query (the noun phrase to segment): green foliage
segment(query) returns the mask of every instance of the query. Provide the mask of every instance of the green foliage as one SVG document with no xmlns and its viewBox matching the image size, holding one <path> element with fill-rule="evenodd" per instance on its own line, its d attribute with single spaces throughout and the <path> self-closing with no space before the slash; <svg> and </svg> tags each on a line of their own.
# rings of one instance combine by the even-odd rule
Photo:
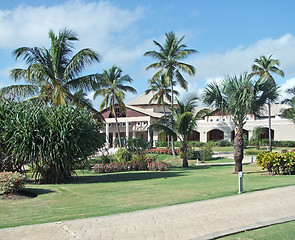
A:
<svg viewBox="0 0 295 240">
<path fill-rule="evenodd" d="M 26 179 L 25 175 L 21 174 L 17 172 L 1 172 L 0 175 L 0 194 L 5 194 L 14 193 L 24 188 Z"/>
<path fill-rule="evenodd" d="M 214 147 L 212 145 L 209 141 L 208 143 L 201 147 L 200 157 L 202 161 L 204 161 L 208 160 L 212 158 L 213 154 L 214 153 L 212 148 Z"/>
<path fill-rule="evenodd" d="M 116 152 L 116 153 L 114 157 L 114 161 L 120 163 L 125 163 L 131 161 L 132 157 L 132 156 L 131 152 L 127 149 L 126 148 L 122 148 L 120 149 Z"/>
<path fill-rule="evenodd" d="M 45 107 L 30 103 L 18 103 L 5 101 L 1 103 L 0 112 L 0 124 L 2 127 L 0 134 L 1 142 L 6 145 L 1 162 L 1 167 L 4 169 L 19 170 L 25 164 L 30 164 L 34 172 L 35 178 L 48 183 L 58 183 L 70 178 L 74 170 L 75 163 L 80 162 L 99 148 L 103 146 L 103 137 L 100 133 L 99 125 L 85 109 L 77 109 L 70 106 L 57 106 Z"/>
<path fill-rule="evenodd" d="M 168 147 L 168 142 L 166 141 L 157 141 L 156 143 L 155 141 L 155 146 L 158 147 Z"/>
<path fill-rule="evenodd" d="M 189 141 L 187 145 L 189 146 L 187 147 L 201 147 L 205 145 L 207 143 L 196 141 Z"/>
<path fill-rule="evenodd" d="M 256 160 L 257 165 L 261 167 L 262 169 L 266 169 L 270 173 L 279 175 L 284 174 L 295 174 L 295 152 L 280 153 L 274 152 L 269 152 L 267 153 L 261 153 L 257 155 Z"/>
</svg>

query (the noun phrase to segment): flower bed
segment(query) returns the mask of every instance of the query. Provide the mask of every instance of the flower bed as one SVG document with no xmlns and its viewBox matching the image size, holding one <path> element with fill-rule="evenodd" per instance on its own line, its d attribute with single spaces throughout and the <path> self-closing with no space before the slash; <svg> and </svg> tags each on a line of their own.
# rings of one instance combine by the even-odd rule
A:
<svg viewBox="0 0 295 240">
<path fill-rule="evenodd" d="M 257 155 L 256 159 L 257 165 L 261 167 L 263 169 L 267 169 L 269 173 L 276 174 L 295 174 L 295 152 L 280 153 L 276 152 L 269 152 L 265 153 L 261 153 Z"/>
<path fill-rule="evenodd" d="M 161 154 L 168 154 L 172 155 L 172 149 L 162 148 L 156 148 L 154 149 L 150 149 L 149 148 L 148 153 Z M 175 153 L 178 154 L 179 154 L 179 149 L 175 149 Z"/>
<path fill-rule="evenodd" d="M 23 189 L 25 184 L 26 178 L 24 175 L 17 172 L 1 172 L 0 175 L 0 194 L 5 194 L 14 193 L 21 189 Z"/>
<path fill-rule="evenodd" d="M 161 161 L 157 162 L 148 160 L 148 161 L 129 162 L 123 163 L 118 162 L 120 163 L 115 162 L 108 164 L 96 164 L 91 168 L 97 173 L 108 173 L 112 172 L 133 171 L 168 171 L 168 167 L 166 163 L 164 163 Z"/>
</svg>

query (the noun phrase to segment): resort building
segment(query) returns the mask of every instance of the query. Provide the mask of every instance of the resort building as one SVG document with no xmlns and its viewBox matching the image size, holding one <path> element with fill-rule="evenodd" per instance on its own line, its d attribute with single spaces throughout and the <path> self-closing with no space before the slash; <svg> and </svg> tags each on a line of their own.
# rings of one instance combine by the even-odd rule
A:
<svg viewBox="0 0 295 240">
<path fill-rule="evenodd" d="M 167 141 L 166 132 L 150 132 L 149 127 L 151 124 L 156 123 L 159 118 L 164 115 L 164 111 L 163 106 L 159 106 L 154 102 L 149 103 L 153 93 L 149 93 L 148 95 L 143 94 L 126 104 L 126 110 L 124 114 L 120 113 L 118 107 L 116 110 L 120 133 L 120 136 L 127 139 L 132 138 L 142 138 L 147 141 L 153 141 L 154 144 L 157 141 Z M 219 112 L 214 112 L 210 115 L 198 121 L 198 124 L 194 132 L 189 138 L 190 141 L 199 141 L 203 142 L 214 141 L 232 141 L 234 138 L 234 124 L 230 115 L 223 115 Z M 295 124 L 288 119 L 282 117 L 282 111 L 290 106 L 281 104 L 271 104 L 271 136 L 273 140 L 290 140 L 295 141 Z M 249 114 L 246 119 L 246 123 L 244 127 L 244 132 L 249 140 L 252 136 L 255 128 L 259 126 L 264 127 L 266 130 L 262 138 L 268 139 L 268 109 L 266 104 L 265 106 L 265 110 L 261 113 L 259 118 L 255 118 L 253 115 Z M 105 120 L 105 126 L 103 133 L 105 134 L 107 147 L 113 147 L 114 139 L 118 137 L 115 118 L 107 108 L 101 112 Z M 196 112 L 200 110 L 200 108 L 196 108 Z"/>
</svg>

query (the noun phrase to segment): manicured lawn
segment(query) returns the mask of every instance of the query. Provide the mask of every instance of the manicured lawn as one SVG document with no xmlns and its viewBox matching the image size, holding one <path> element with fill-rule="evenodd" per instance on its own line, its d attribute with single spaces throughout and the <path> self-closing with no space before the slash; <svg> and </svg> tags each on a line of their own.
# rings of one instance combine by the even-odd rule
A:
<svg viewBox="0 0 295 240">
<path fill-rule="evenodd" d="M 0 228 L 66 220 L 107 215 L 176 204 L 214 198 L 238 194 L 238 179 L 237 175 L 233 174 L 234 166 L 194 166 L 195 160 L 190 162 L 191 167 L 184 169 L 180 167 L 181 163 L 181 159 L 174 159 L 166 155 L 160 157 L 172 166 L 168 172 L 132 172 L 101 174 L 96 174 L 89 171 L 79 172 L 75 180 L 68 184 L 50 185 L 27 185 L 27 189 L 40 195 L 34 198 L 14 200 L 0 200 Z M 247 192 L 295 184 L 295 176 L 270 176 L 263 172 L 255 165 L 244 165 L 244 190 Z"/>
<path fill-rule="evenodd" d="M 263 228 L 245 232 L 229 236 L 221 239 L 228 240 L 251 240 L 258 239 L 263 240 L 276 239 L 293 240 L 295 235 L 295 221 L 276 225 Z"/>
</svg>

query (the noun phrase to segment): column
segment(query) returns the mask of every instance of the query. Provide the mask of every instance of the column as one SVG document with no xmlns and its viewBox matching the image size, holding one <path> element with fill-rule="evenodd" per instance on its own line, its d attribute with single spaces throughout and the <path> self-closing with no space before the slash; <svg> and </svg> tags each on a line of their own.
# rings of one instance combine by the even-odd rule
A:
<svg viewBox="0 0 295 240">
<path fill-rule="evenodd" d="M 152 141 L 151 140 L 151 132 L 149 126 L 150 128 L 151 122 L 152 121 L 148 121 L 148 142 Z"/>
<path fill-rule="evenodd" d="M 109 147 L 109 123 L 106 123 L 106 146 Z"/>
<path fill-rule="evenodd" d="M 126 139 L 128 142 L 129 136 L 129 123 L 127 122 L 125 123 L 126 129 Z"/>
</svg>

